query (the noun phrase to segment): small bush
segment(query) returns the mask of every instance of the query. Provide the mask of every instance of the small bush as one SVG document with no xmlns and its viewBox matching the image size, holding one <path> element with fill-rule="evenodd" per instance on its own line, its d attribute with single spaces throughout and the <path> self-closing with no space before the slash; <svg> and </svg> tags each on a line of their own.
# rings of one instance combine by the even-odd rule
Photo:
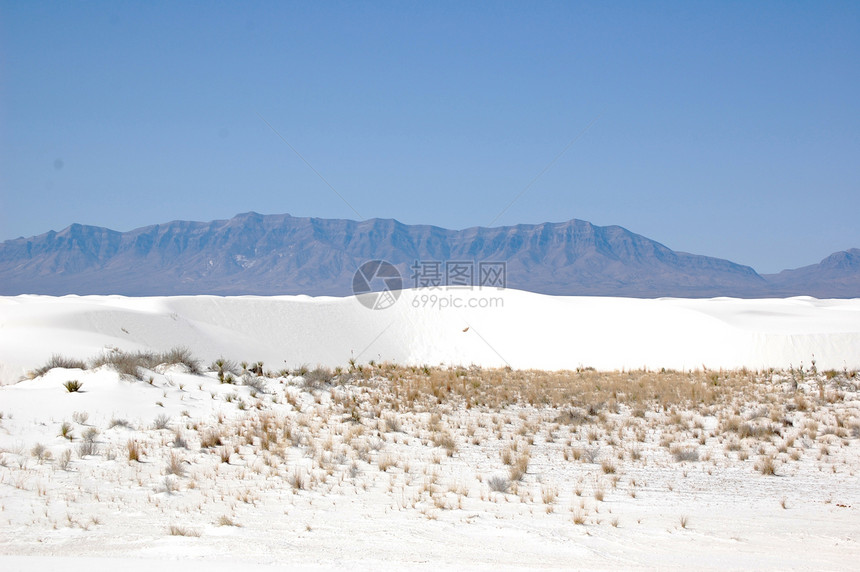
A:
<svg viewBox="0 0 860 572">
<path fill-rule="evenodd" d="M 213 429 L 208 431 L 204 432 L 201 438 L 201 448 L 211 448 L 223 445 L 221 433 Z"/>
<path fill-rule="evenodd" d="M 676 462 L 690 461 L 694 462 L 699 460 L 698 450 L 693 447 L 687 447 L 673 446 L 670 450 Z"/>
<path fill-rule="evenodd" d="M 308 479 L 306 475 L 303 470 L 299 467 L 295 467 L 293 471 L 288 478 L 288 481 L 295 491 L 307 489 L 308 485 Z"/>
<path fill-rule="evenodd" d="M 177 347 L 162 353 L 155 353 L 146 351 L 130 352 L 115 350 L 93 359 L 91 363 L 91 367 L 109 366 L 118 372 L 123 378 L 142 380 L 141 369 L 151 370 L 160 365 L 165 364 L 169 365 L 184 364 L 192 374 L 197 374 L 201 372 L 199 362 L 191 356 L 190 352 L 187 348 Z"/>
<path fill-rule="evenodd" d="M 169 534 L 172 536 L 194 537 L 198 537 L 201 535 L 200 531 L 195 530 L 175 525 L 171 525 L 169 528 Z"/>
<path fill-rule="evenodd" d="M 71 454 L 72 456 L 71 450 L 67 449 L 60 455 L 57 461 L 57 466 L 62 470 L 68 470 L 71 460 Z"/>
<path fill-rule="evenodd" d="M 60 436 L 61 436 L 69 440 L 73 440 L 73 427 L 71 423 L 67 421 L 63 421 L 60 428 Z"/>
<path fill-rule="evenodd" d="M 776 470 L 775 461 L 773 456 L 767 455 L 769 456 L 763 456 L 759 461 L 757 468 L 761 474 L 770 476 L 774 476 L 776 474 Z"/>
<path fill-rule="evenodd" d="M 153 365 L 168 364 L 168 365 L 181 364 L 187 368 L 191 374 L 197 375 L 201 373 L 200 362 L 194 358 L 189 349 L 185 347 L 178 346 L 155 356 L 155 361 L 159 362 Z"/>
<path fill-rule="evenodd" d="M 142 454 L 142 448 L 139 442 L 131 439 L 127 441 L 126 448 L 127 446 L 128 460 L 131 461 L 140 462 Z"/>
<path fill-rule="evenodd" d="M 40 443 L 36 443 L 31 450 L 31 455 L 40 462 L 51 459 L 51 453 L 46 447 L 46 446 Z"/>
<path fill-rule="evenodd" d="M 526 453 L 517 457 L 514 463 L 510 468 L 510 477 L 512 481 L 520 481 L 526 475 L 530 459 L 528 453 Z"/>
<path fill-rule="evenodd" d="M 595 463 L 599 457 L 600 453 L 600 448 L 597 446 L 584 449 L 582 455 L 583 459 L 589 463 Z"/>
<path fill-rule="evenodd" d="M 219 374 L 219 380 L 223 380 L 224 374 L 231 374 L 235 376 L 240 375 L 240 368 L 236 362 L 221 357 L 214 361 L 209 367 L 210 370 Z"/>
<path fill-rule="evenodd" d="M 154 429 L 159 430 L 168 429 L 171 418 L 165 414 L 160 414 L 154 421 Z"/>
<path fill-rule="evenodd" d="M 94 456 L 98 454 L 98 448 L 96 443 L 91 441 L 82 441 L 78 446 L 78 455 L 82 458 L 88 456 Z"/>
<path fill-rule="evenodd" d="M 434 435 L 433 439 L 434 445 L 445 449 L 449 457 L 453 455 L 457 448 L 456 440 L 449 432 L 439 432 Z"/>
<path fill-rule="evenodd" d="M 78 392 L 81 390 L 83 384 L 77 380 L 70 380 L 63 383 L 63 386 L 69 393 Z"/>
<path fill-rule="evenodd" d="M 240 525 L 233 521 L 230 517 L 226 515 L 222 515 L 217 522 L 218 526 L 228 526 L 239 527 Z"/>
<path fill-rule="evenodd" d="M 58 354 L 54 354 L 46 364 L 29 373 L 32 378 L 43 376 L 42 375 L 55 368 L 72 369 L 79 369 L 83 370 L 87 369 L 87 365 L 84 361 L 72 358 L 68 358 Z"/>
<path fill-rule="evenodd" d="M 267 389 L 266 382 L 264 378 L 251 375 L 246 375 L 243 381 L 243 385 L 250 387 L 254 391 L 261 393 L 267 393 Z"/>
<path fill-rule="evenodd" d="M 510 487 L 510 481 L 506 478 L 502 476 L 491 476 L 487 481 L 488 486 L 491 491 L 496 492 L 507 493 Z"/>
<path fill-rule="evenodd" d="M 185 475 L 185 469 L 183 465 L 182 459 L 175 453 L 171 452 L 170 458 L 167 465 L 166 470 L 167 474 L 175 475 L 181 477 Z"/>
<path fill-rule="evenodd" d="M 320 389 L 331 384 L 334 377 L 333 373 L 328 368 L 317 368 L 308 372 L 303 375 L 306 386 L 316 389 Z"/>
</svg>

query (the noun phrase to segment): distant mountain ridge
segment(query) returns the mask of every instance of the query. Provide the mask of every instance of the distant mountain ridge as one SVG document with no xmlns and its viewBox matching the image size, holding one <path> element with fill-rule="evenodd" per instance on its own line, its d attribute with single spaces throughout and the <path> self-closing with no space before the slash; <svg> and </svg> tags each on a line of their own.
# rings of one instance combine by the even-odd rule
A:
<svg viewBox="0 0 860 572">
<path fill-rule="evenodd" d="M 819 264 L 762 277 L 751 268 L 721 259 L 673 251 L 664 245 L 618 226 L 599 227 L 583 220 L 492 228 L 475 227 L 457 231 L 426 225 L 405 225 L 393 219 L 348 220 L 266 215 L 250 212 L 225 220 L 206 222 L 175 221 L 122 232 L 76 223 L 61 231 L 0 242 L 0 295 L 32 294 L 213 295 L 276 294 L 351 295 L 354 271 L 366 260 L 384 259 L 399 267 L 405 288 L 415 285 L 412 265 L 416 262 L 473 262 L 476 282 L 479 262 L 505 262 L 507 287 L 548 294 L 646 297 L 758 297 L 804 295 L 823 297 L 860 297 L 860 249 L 833 254 Z"/>
</svg>

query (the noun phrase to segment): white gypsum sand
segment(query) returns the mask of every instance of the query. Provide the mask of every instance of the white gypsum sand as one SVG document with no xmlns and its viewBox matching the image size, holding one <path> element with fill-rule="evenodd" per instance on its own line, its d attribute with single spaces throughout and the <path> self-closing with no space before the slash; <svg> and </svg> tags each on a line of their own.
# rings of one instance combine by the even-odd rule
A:
<svg viewBox="0 0 860 572">
<path fill-rule="evenodd" d="M 0 565 L 3 569 L 184 568 L 414 569 L 653 568 L 851 568 L 860 556 L 855 528 L 860 494 L 860 398 L 851 345 L 857 301 L 779 300 L 625 300 L 547 297 L 507 292 L 504 320 L 487 309 L 451 312 L 408 307 L 388 315 L 337 299 L 283 298 L 4 298 L 0 304 L 0 346 L 7 373 L 38 369 L 55 353 L 88 362 L 95 356 L 140 368 L 123 377 L 112 365 L 66 364 L 0 389 Z M 738 362 L 748 370 L 642 371 L 530 371 L 554 355 L 540 341 L 563 353 L 572 339 L 590 344 L 598 358 L 622 360 L 643 343 L 662 359 L 687 351 Z M 526 351 L 501 353 L 515 368 L 420 365 L 449 350 L 448 362 L 497 364 L 466 336 L 474 330 L 508 350 L 524 343 Z M 194 375 L 186 365 L 110 349 L 155 352 L 179 345 L 190 347 L 205 371 Z M 362 325 L 383 328 L 375 353 L 346 364 Z M 791 369 L 766 370 L 737 356 L 788 360 Z M 625 318 L 640 336 L 615 331 Z M 602 307 L 610 325 L 601 330 L 596 317 Z M 343 366 L 340 371 L 315 369 L 316 362 Z M 211 363 L 219 355 L 249 364 Z M 760 345 L 745 349 L 739 340 L 759 339 Z M 264 360 L 264 372 L 251 373 L 255 360 Z M 454 326 L 464 339 L 447 341 Z M 591 323 L 592 338 L 576 333 Z M 332 346 L 347 358 L 324 355 Z M 482 359 L 457 360 L 471 351 Z M 645 335 L 650 320 L 656 341 Z M 671 326 L 689 328 L 673 336 Z M 401 357 L 399 365 L 379 361 Z M 699 348 L 695 340 L 717 344 Z"/>
<path fill-rule="evenodd" d="M 860 300 L 820 300 L 809 298 L 747 300 L 737 299 L 640 299 L 585 297 L 556 297 L 512 290 L 449 289 L 445 290 L 405 290 L 393 308 L 370 311 L 354 298 L 268 297 L 218 297 L 210 296 L 131 298 L 115 296 L 57 297 L 33 296 L 0 297 L 0 383 L 13 383 L 56 353 L 84 359 L 113 347 L 129 350 L 187 347 L 206 362 L 219 357 L 262 361 L 272 370 L 308 365 L 345 366 L 351 358 L 359 362 L 392 361 L 403 364 L 451 364 L 517 368 L 566 369 L 593 367 L 602 370 L 648 368 L 661 369 L 798 367 L 815 359 L 821 368 L 860 368 Z"/>
</svg>

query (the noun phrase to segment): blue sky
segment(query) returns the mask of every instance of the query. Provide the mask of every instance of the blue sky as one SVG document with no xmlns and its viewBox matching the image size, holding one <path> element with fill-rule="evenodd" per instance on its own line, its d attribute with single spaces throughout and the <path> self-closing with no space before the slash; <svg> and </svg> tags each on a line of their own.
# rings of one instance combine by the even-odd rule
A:
<svg viewBox="0 0 860 572">
<path fill-rule="evenodd" d="M 177 219 L 212 220 L 248 211 L 350 219 L 381 217 L 454 228 L 582 219 L 601 225 L 620 225 L 679 250 L 722 257 L 768 272 L 814 263 L 833 251 L 860 246 L 860 2 L 473 2 L 251 2 L 50 3 L 1 1 L 0 6 L 0 240 L 58 230 L 75 221 L 123 230 Z M 334 192 L 265 123 L 271 124 L 338 192 Z"/>
</svg>

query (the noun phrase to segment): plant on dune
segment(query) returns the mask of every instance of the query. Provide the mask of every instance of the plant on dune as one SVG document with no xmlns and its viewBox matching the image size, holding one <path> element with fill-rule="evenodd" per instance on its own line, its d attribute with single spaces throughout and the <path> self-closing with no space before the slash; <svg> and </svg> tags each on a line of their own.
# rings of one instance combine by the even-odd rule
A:
<svg viewBox="0 0 860 572">
<path fill-rule="evenodd" d="M 37 443 L 31 450 L 31 455 L 35 458 L 40 462 L 51 459 L 52 456 L 50 451 L 41 443 Z"/>
<path fill-rule="evenodd" d="M 140 462 L 142 454 L 142 448 L 139 442 L 135 440 L 129 439 L 126 445 L 128 456 L 128 460 L 133 461 Z"/>
<path fill-rule="evenodd" d="M 216 360 L 209 366 L 210 370 L 215 371 L 218 379 L 222 383 L 233 383 L 235 376 L 239 375 L 240 368 L 236 362 L 221 357 Z"/>
<path fill-rule="evenodd" d="M 772 455 L 762 456 L 756 467 L 762 475 L 774 476 L 776 473 L 776 469 L 774 457 Z"/>
<path fill-rule="evenodd" d="M 171 365 L 180 364 L 186 366 L 190 373 L 196 375 L 201 374 L 200 361 L 194 358 L 191 352 L 187 347 L 178 346 L 173 348 L 155 356 L 156 360 L 160 363 L 154 365 L 166 364 Z"/>
<path fill-rule="evenodd" d="M 182 477 L 185 475 L 185 469 L 182 460 L 178 454 L 171 452 L 170 458 L 167 465 L 166 470 L 167 474 L 170 474 Z"/>
<path fill-rule="evenodd" d="M 103 366 L 109 366 L 119 373 L 123 378 L 142 380 L 141 369 L 151 370 L 160 365 L 165 364 L 169 365 L 180 364 L 185 365 L 191 374 L 197 374 L 201 373 L 199 361 L 193 358 L 189 349 L 183 347 L 176 347 L 161 353 L 145 351 L 131 352 L 115 349 L 91 360 L 91 366 L 95 368 Z"/>
<path fill-rule="evenodd" d="M 49 361 L 44 365 L 28 373 L 30 378 L 35 378 L 43 375 L 54 368 L 73 369 L 87 369 L 87 365 L 84 361 L 73 358 L 68 358 L 58 354 L 53 354 Z"/>
<path fill-rule="evenodd" d="M 168 530 L 170 535 L 173 536 L 194 537 L 198 537 L 201 535 L 200 531 L 195 530 L 180 526 L 174 525 L 170 525 Z"/>
<path fill-rule="evenodd" d="M 699 455 L 697 449 L 693 447 L 684 447 L 676 445 L 672 445 L 670 451 L 676 462 L 691 461 L 695 462 L 699 460 Z"/>
<path fill-rule="evenodd" d="M 334 378 L 333 374 L 330 369 L 318 367 L 304 374 L 303 376 L 306 386 L 315 389 L 321 389 L 330 384 Z"/>
<path fill-rule="evenodd" d="M 61 436 L 69 440 L 73 440 L 73 427 L 71 423 L 67 421 L 63 421 L 60 428 L 60 436 Z"/>
<path fill-rule="evenodd" d="M 527 471 L 530 460 L 530 455 L 528 451 L 524 451 L 521 455 L 517 456 L 509 471 L 511 480 L 516 482 L 522 480 Z"/>
<path fill-rule="evenodd" d="M 507 493 L 510 487 L 510 481 L 506 478 L 502 476 L 497 475 L 489 478 L 487 481 L 488 486 L 491 491 L 496 492 Z"/>
<path fill-rule="evenodd" d="M 70 380 L 63 383 L 63 387 L 70 393 L 79 392 L 81 389 L 83 384 L 77 380 Z"/>
<path fill-rule="evenodd" d="M 60 469 L 64 470 L 68 470 L 71 460 L 71 454 L 72 456 L 71 450 L 67 449 L 60 455 L 57 461 L 57 465 Z"/>
<path fill-rule="evenodd" d="M 222 515 L 217 522 L 218 526 L 228 526 L 239 527 L 240 525 L 233 520 L 227 515 Z"/>
</svg>

